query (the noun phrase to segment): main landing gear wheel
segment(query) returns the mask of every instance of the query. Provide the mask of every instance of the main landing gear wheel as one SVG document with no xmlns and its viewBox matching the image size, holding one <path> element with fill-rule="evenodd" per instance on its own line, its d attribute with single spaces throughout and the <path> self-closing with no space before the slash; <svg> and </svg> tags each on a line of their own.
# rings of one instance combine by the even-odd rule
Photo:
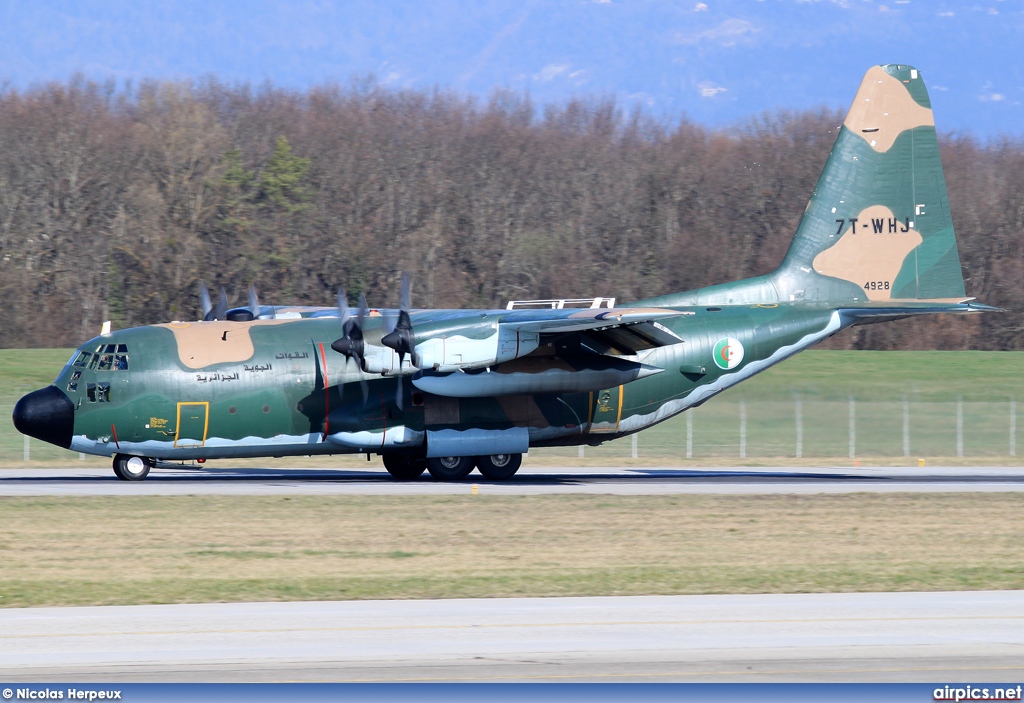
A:
<svg viewBox="0 0 1024 703">
<path fill-rule="evenodd" d="M 474 467 L 474 457 L 438 457 L 426 459 L 427 470 L 435 480 L 444 481 L 454 481 L 463 479 L 471 473 Z"/>
<path fill-rule="evenodd" d="M 401 481 L 415 480 L 427 469 L 427 460 L 421 456 L 400 452 L 382 454 L 383 464 L 390 475 L 395 479 Z"/>
<path fill-rule="evenodd" d="M 485 478 L 495 481 L 504 481 L 509 479 L 517 472 L 521 465 L 522 461 L 522 454 L 499 454 L 497 455 L 482 456 L 476 458 L 476 464 L 480 472 Z"/>
<path fill-rule="evenodd" d="M 140 481 L 146 478 L 150 471 L 153 465 L 153 460 L 149 458 L 120 454 L 115 454 L 113 461 L 113 469 L 116 476 L 120 479 L 126 481 Z"/>
</svg>

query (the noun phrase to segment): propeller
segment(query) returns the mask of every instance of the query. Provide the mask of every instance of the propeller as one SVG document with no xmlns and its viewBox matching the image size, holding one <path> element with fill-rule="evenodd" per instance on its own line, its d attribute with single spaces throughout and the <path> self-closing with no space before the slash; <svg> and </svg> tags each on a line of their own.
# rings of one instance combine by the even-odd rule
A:
<svg viewBox="0 0 1024 703">
<path fill-rule="evenodd" d="M 382 337 L 381 341 L 383 345 L 391 348 L 399 353 L 400 368 L 406 354 L 410 355 L 412 366 L 419 367 L 419 356 L 415 351 L 415 337 L 409 313 L 410 303 L 409 278 L 407 273 L 403 272 L 401 283 L 401 307 L 397 321 L 392 331 Z"/>
<path fill-rule="evenodd" d="M 208 289 L 204 282 L 200 282 L 200 294 L 203 316 L 203 321 L 220 320 L 225 320 L 228 308 L 228 302 L 225 289 L 221 287 L 220 296 L 215 307 L 212 305 Z"/>
<path fill-rule="evenodd" d="M 412 366 L 419 368 L 419 356 L 415 351 L 415 335 L 409 314 L 410 302 L 410 284 L 408 274 L 403 271 L 401 279 L 401 296 L 400 301 L 401 307 L 397 322 L 392 330 L 381 338 L 382 344 L 398 352 L 399 358 L 399 372 L 400 376 L 396 392 L 396 404 L 400 410 L 403 404 L 403 381 L 401 373 L 405 355 L 409 355 Z"/>
<path fill-rule="evenodd" d="M 337 304 L 342 328 L 343 336 L 332 343 L 331 348 L 335 351 L 356 362 L 360 370 L 365 370 L 364 350 L 365 350 L 364 338 L 362 330 L 363 321 L 368 309 L 367 301 L 364 294 L 360 293 L 360 307 L 355 320 L 352 319 L 348 305 L 347 296 L 343 288 L 339 288 L 337 295 Z M 368 387 L 365 378 L 360 377 L 360 382 L 363 395 L 364 405 L 368 395 Z"/>
</svg>

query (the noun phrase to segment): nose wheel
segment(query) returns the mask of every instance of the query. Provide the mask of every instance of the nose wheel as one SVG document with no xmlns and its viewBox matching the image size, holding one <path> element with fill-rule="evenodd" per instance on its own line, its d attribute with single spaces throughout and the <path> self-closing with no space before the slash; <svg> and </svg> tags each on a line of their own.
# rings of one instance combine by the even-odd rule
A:
<svg viewBox="0 0 1024 703">
<path fill-rule="evenodd" d="M 124 481 L 140 481 L 146 478 L 154 464 L 152 459 L 145 457 L 141 457 L 122 454 L 115 454 L 113 461 L 113 471 L 118 478 Z"/>
</svg>

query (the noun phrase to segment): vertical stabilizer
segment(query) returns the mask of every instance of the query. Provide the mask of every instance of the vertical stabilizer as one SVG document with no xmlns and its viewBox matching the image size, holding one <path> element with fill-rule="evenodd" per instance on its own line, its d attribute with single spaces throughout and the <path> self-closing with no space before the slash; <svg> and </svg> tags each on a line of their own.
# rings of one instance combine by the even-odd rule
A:
<svg viewBox="0 0 1024 703">
<path fill-rule="evenodd" d="M 921 75 L 914 67 L 892 64 L 870 68 L 863 79 L 781 266 L 769 275 L 646 300 L 646 304 L 666 305 L 819 302 L 845 307 L 894 300 L 961 300 L 966 297 L 930 101 Z"/>
<path fill-rule="evenodd" d="M 775 278 L 789 296 L 812 299 L 832 301 L 965 298 L 965 291 L 930 101 L 920 72 L 907 65 L 875 66 L 867 72 L 848 113 L 784 261 Z"/>
</svg>

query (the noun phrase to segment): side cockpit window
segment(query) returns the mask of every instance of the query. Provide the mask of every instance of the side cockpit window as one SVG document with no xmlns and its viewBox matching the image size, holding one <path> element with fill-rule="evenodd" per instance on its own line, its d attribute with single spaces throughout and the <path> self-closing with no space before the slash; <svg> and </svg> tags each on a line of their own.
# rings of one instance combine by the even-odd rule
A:
<svg viewBox="0 0 1024 703">
<path fill-rule="evenodd" d="M 89 403 L 99 402 L 103 403 L 110 402 L 110 382 L 101 382 L 99 383 L 87 383 L 87 398 Z"/>
</svg>

